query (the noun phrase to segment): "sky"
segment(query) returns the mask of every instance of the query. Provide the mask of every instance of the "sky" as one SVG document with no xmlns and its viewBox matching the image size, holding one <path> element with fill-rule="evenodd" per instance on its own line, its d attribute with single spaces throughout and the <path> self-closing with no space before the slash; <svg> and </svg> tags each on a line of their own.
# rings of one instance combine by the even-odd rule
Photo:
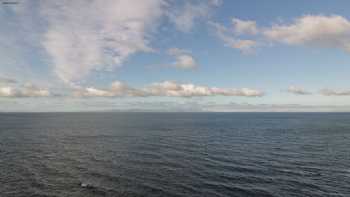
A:
<svg viewBox="0 0 350 197">
<path fill-rule="evenodd" d="M 83 111 L 219 111 L 227 112 L 246 111 L 311 111 L 350 112 L 350 17 L 348 0 L 318 1 L 295 0 L 291 1 L 265 0 L 92 0 L 58 1 L 0 0 L 0 112 Z"/>
</svg>

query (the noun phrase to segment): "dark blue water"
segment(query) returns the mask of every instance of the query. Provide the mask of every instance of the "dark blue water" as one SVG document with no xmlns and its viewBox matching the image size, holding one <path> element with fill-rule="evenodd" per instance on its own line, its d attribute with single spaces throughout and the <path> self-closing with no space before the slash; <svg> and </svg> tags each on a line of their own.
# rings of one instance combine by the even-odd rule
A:
<svg viewBox="0 0 350 197">
<path fill-rule="evenodd" d="M 350 196 L 350 114 L 342 113 L 214 113 L 45 113 L 29 114 L 12 113 L 0 115 L 0 197 L 33 196 L 88 196 L 211 196 L 338 196 Z"/>
</svg>

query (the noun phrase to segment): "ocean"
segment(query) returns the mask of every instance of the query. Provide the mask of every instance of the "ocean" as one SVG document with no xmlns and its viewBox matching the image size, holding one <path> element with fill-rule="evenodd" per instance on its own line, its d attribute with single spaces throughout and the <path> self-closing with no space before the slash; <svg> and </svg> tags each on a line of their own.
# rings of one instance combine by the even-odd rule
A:
<svg viewBox="0 0 350 197">
<path fill-rule="evenodd" d="M 0 113 L 0 197 L 47 197 L 151 196 L 180 197 L 184 196 L 213 197 L 251 196 L 255 197 L 276 196 L 323 196 L 350 196 L 350 113 L 118 113 Z"/>
</svg>

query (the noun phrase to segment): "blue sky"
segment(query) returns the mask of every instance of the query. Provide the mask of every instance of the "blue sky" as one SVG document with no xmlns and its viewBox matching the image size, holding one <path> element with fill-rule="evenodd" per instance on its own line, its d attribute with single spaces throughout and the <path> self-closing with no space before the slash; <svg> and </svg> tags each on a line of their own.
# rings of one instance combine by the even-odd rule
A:
<svg viewBox="0 0 350 197">
<path fill-rule="evenodd" d="M 350 47 L 350 15 L 347 9 L 350 5 L 350 1 L 321 1 L 237 0 L 233 1 L 209 0 L 200 1 L 196 0 L 182 1 L 169 0 L 119 1 L 30 1 L 20 0 L 15 4 L 0 4 L 0 111 L 93 111 L 97 110 L 184 111 L 349 111 L 350 107 L 349 67 Z"/>
</svg>

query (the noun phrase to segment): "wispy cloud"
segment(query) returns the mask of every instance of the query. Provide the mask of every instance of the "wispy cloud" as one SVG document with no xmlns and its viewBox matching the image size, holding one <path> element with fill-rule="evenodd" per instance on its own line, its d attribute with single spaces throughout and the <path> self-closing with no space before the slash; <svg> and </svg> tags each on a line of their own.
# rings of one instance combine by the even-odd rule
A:
<svg viewBox="0 0 350 197">
<path fill-rule="evenodd" d="M 293 86 L 289 86 L 287 90 L 287 92 L 297 95 L 308 95 L 312 94 L 312 93 L 308 91 L 301 87 Z"/>
<path fill-rule="evenodd" d="M 96 0 L 88 1 L 78 1 L 49 1 L 44 4 L 42 11 L 48 22 L 48 28 L 42 41 L 43 45 L 51 57 L 57 75 L 64 81 L 70 83 L 81 79 L 85 77 L 95 70 L 109 70 L 121 65 L 129 56 L 137 52 L 149 52 L 153 50 L 149 45 L 149 32 L 157 25 L 157 21 L 163 13 L 164 0 L 144 0 L 116 1 L 112 0 L 100 1 Z"/>
<path fill-rule="evenodd" d="M 4 77 L 0 77 L 0 85 L 3 84 L 12 84 L 17 83 L 17 80 L 16 80 L 12 78 Z"/>
<path fill-rule="evenodd" d="M 339 90 L 327 89 L 324 89 L 320 90 L 320 93 L 325 96 L 350 96 L 350 90 Z"/>
<path fill-rule="evenodd" d="M 233 28 L 234 32 L 238 35 L 246 34 L 250 35 L 254 35 L 258 33 L 258 29 L 255 21 L 251 20 L 242 20 L 237 18 L 233 18 L 232 20 Z"/>
<path fill-rule="evenodd" d="M 182 69 L 192 69 L 196 67 L 198 67 L 198 65 L 196 61 L 192 55 L 190 51 L 177 48 L 172 48 L 168 49 L 167 53 L 172 56 L 175 57 L 176 61 L 171 64 L 170 65 L 170 66 Z"/>
<path fill-rule="evenodd" d="M 215 34 L 219 39 L 223 41 L 225 46 L 240 50 L 242 52 L 247 53 L 251 52 L 256 48 L 257 44 L 258 43 L 254 40 L 250 39 L 242 39 L 233 34 L 235 33 L 230 29 L 218 23 L 210 21 L 209 24 L 210 26 L 214 27 Z M 246 32 L 248 31 L 247 27 L 241 27 L 242 25 L 237 29 L 235 30 L 241 33 Z M 253 30 L 248 30 L 251 31 Z"/>
<path fill-rule="evenodd" d="M 177 8 L 173 9 L 168 12 L 168 14 L 170 21 L 174 23 L 177 29 L 183 32 L 187 32 L 191 31 L 192 28 L 197 20 L 208 18 L 212 9 L 220 5 L 221 4 L 221 0 L 203 0 L 201 1 L 197 1 L 197 4 L 192 1 L 185 1 L 185 3 L 181 6 Z"/>
<path fill-rule="evenodd" d="M 50 91 L 44 88 L 41 88 L 29 83 L 28 83 L 17 87 L 19 86 L 1 85 L 0 86 L 0 97 L 11 97 L 15 98 L 24 97 L 46 97 L 50 96 Z"/>
</svg>

